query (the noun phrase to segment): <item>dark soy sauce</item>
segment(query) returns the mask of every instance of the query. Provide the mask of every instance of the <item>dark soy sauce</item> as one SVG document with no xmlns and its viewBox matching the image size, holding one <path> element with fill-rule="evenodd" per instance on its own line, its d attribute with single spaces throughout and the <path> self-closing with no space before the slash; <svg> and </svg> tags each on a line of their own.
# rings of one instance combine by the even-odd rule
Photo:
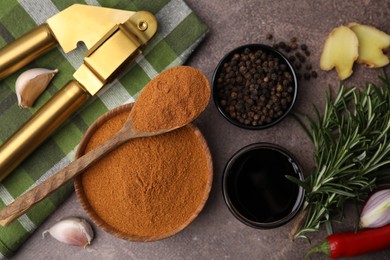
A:
<svg viewBox="0 0 390 260">
<path fill-rule="evenodd" d="M 291 175 L 299 178 L 298 174 L 287 156 L 277 151 L 268 148 L 266 149 L 258 148 L 246 152 L 237 158 L 233 164 L 229 172 L 225 183 L 231 202 L 238 212 L 244 217 L 254 222 L 267 223 L 277 221 L 291 213 L 294 209 L 299 191 L 299 187 L 287 179 L 284 175 Z"/>
</svg>

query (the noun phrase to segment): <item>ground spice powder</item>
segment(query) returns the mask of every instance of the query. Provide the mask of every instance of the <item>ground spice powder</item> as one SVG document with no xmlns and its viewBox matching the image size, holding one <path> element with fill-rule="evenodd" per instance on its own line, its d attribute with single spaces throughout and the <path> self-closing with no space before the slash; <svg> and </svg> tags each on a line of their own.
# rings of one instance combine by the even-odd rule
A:
<svg viewBox="0 0 390 260">
<path fill-rule="evenodd" d="M 184 125 L 194 120 L 206 107 L 210 99 L 211 88 L 208 79 L 198 70 L 189 66 L 176 66 L 161 73 L 153 79 L 141 93 L 137 100 L 137 104 L 132 112 L 133 127 L 137 130 L 149 132 L 164 129 L 170 129 L 174 127 Z"/>
<path fill-rule="evenodd" d="M 135 139 L 123 145 L 102 159 L 83 174 L 81 180 L 85 195 L 91 206 L 99 217 L 115 229 L 124 233 L 138 237 L 163 236 L 186 224 L 197 209 L 207 197 L 209 190 L 206 186 L 210 179 L 210 162 L 201 138 L 195 133 L 193 128 L 188 125 L 172 132 L 154 137 Z M 128 112 L 123 112 L 113 117 L 102 125 L 97 130 L 91 137 L 86 147 L 86 152 L 90 151 L 110 137 L 120 129 L 128 116 Z"/>
</svg>

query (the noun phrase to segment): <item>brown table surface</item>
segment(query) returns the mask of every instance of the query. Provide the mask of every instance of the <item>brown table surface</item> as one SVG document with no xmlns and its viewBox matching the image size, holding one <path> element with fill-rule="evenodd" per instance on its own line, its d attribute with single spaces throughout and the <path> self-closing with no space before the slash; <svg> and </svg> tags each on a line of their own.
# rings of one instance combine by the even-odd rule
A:
<svg viewBox="0 0 390 260">
<path fill-rule="evenodd" d="M 313 166 L 311 143 L 303 131 L 290 116 L 276 126 L 262 131 L 254 131 L 244 130 L 230 124 L 220 115 L 212 100 L 206 111 L 196 122 L 204 134 L 212 153 L 214 165 L 214 182 L 210 197 L 204 209 L 196 220 L 182 232 L 170 238 L 157 242 L 139 243 L 120 240 L 96 228 L 96 237 L 91 247 L 84 249 L 64 245 L 49 237 L 42 239 L 41 233 L 63 217 L 72 216 L 86 216 L 74 194 L 36 231 L 14 257 L 18 259 L 301 259 L 311 246 L 307 241 L 301 239 L 293 242 L 288 239 L 291 222 L 277 229 L 259 230 L 248 227 L 236 220 L 225 205 L 221 190 L 221 179 L 223 167 L 233 153 L 247 144 L 258 142 L 271 142 L 285 147 L 297 157 L 307 176 Z M 323 44 L 327 35 L 334 27 L 351 22 L 372 24 L 390 34 L 390 0 L 362 0 L 348 1 L 330 0 L 320 1 L 302 0 L 298 1 L 250 0 L 187 0 L 188 4 L 209 27 L 210 31 L 207 38 L 193 54 L 187 64 L 199 68 L 211 80 L 213 72 L 219 60 L 231 49 L 240 45 L 250 43 L 273 43 L 265 39 L 266 33 L 272 33 L 277 41 L 289 41 L 291 37 L 297 37 L 299 42 L 307 44 L 311 51 L 310 61 L 320 76 L 314 80 L 300 82 L 298 99 L 294 110 L 312 113 L 311 104 L 323 105 L 325 93 L 329 84 L 337 87 L 339 82 L 335 72 L 323 72 L 319 70 L 319 59 Z M 353 76 L 347 80 L 347 84 L 360 86 L 366 81 L 376 81 L 379 70 L 371 70 L 355 65 Z M 353 231 L 355 219 L 353 207 L 347 206 L 346 216 L 342 224 L 334 226 L 336 231 Z M 390 259 L 390 249 L 357 258 L 356 259 Z M 313 245 L 320 243 L 326 236 L 326 230 L 322 230 L 311 235 Z M 317 255 L 315 259 L 328 259 L 323 256 Z M 386 70 L 390 75 L 389 65 Z"/>
</svg>

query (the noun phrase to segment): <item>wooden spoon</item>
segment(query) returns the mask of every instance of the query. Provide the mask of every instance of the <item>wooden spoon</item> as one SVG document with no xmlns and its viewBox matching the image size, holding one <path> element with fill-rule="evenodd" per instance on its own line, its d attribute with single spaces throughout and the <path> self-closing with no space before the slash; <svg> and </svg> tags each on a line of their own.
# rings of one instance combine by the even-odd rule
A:
<svg viewBox="0 0 390 260">
<path fill-rule="evenodd" d="M 210 95 L 210 86 L 205 76 L 192 67 L 180 66 L 168 70 L 162 73 L 151 81 L 145 88 L 138 99 L 130 113 L 128 118 L 121 130 L 101 145 L 74 161 L 64 168 L 34 188 L 25 193 L 0 211 L 0 225 L 5 226 L 29 210 L 31 207 L 45 198 L 51 193 L 56 190 L 77 175 L 81 173 L 90 166 L 104 156 L 122 144 L 134 138 L 147 137 L 158 135 L 177 129 L 191 122 L 206 108 Z M 169 107 L 170 104 L 161 104 L 170 99 L 170 95 L 182 95 L 181 88 L 190 86 L 184 86 L 183 79 L 186 80 L 187 75 L 193 75 L 188 82 L 190 85 L 193 80 L 198 80 L 203 83 L 196 87 L 197 94 L 203 91 L 203 95 L 190 95 L 185 98 L 193 99 L 186 102 L 180 102 L 182 106 L 193 104 L 196 100 L 197 108 L 191 112 L 185 120 L 181 119 L 177 125 L 173 126 L 168 129 L 159 129 L 152 131 L 140 131 L 135 129 L 133 122 L 139 119 L 134 111 L 140 111 L 144 108 L 149 109 L 147 103 L 150 95 L 155 95 L 157 90 L 160 97 L 160 103 L 155 107 Z M 175 92 L 169 91 L 159 91 L 160 87 L 175 88 Z M 190 107 L 175 108 L 187 110 L 192 108 Z M 162 78 L 168 79 L 161 83 Z M 199 101 L 199 96 L 204 99 Z M 157 114 L 160 111 L 152 111 Z"/>
</svg>

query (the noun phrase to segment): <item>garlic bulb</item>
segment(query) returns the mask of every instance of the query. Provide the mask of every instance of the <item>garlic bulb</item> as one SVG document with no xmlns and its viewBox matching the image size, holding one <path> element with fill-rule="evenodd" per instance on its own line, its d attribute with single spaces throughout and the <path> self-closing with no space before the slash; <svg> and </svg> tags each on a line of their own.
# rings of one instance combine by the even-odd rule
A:
<svg viewBox="0 0 390 260">
<path fill-rule="evenodd" d="M 390 223 L 390 189 L 385 189 L 379 191 L 375 193 L 369 198 L 364 207 L 361 213 L 360 220 L 360 227 L 365 228 L 375 228 L 383 226 Z"/>
<path fill-rule="evenodd" d="M 53 70 L 46 69 L 42 68 L 34 68 L 36 69 L 31 69 L 24 72 L 17 78 L 15 85 L 18 102 L 18 106 L 25 108 L 31 108 L 36 99 L 37 99 L 46 88 L 52 79 L 58 71 L 57 69 Z"/>
<path fill-rule="evenodd" d="M 58 222 L 49 229 L 42 233 L 43 239 L 46 233 L 48 233 L 52 236 L 59 241 L 70 245 L 79 246 L 84 248 L 90 244 L 94 237 L 94 233 L 89 223 L 85 220 L 81 218 L 74 217 L 70 217 L 62 220 Z"/>
</svg>

